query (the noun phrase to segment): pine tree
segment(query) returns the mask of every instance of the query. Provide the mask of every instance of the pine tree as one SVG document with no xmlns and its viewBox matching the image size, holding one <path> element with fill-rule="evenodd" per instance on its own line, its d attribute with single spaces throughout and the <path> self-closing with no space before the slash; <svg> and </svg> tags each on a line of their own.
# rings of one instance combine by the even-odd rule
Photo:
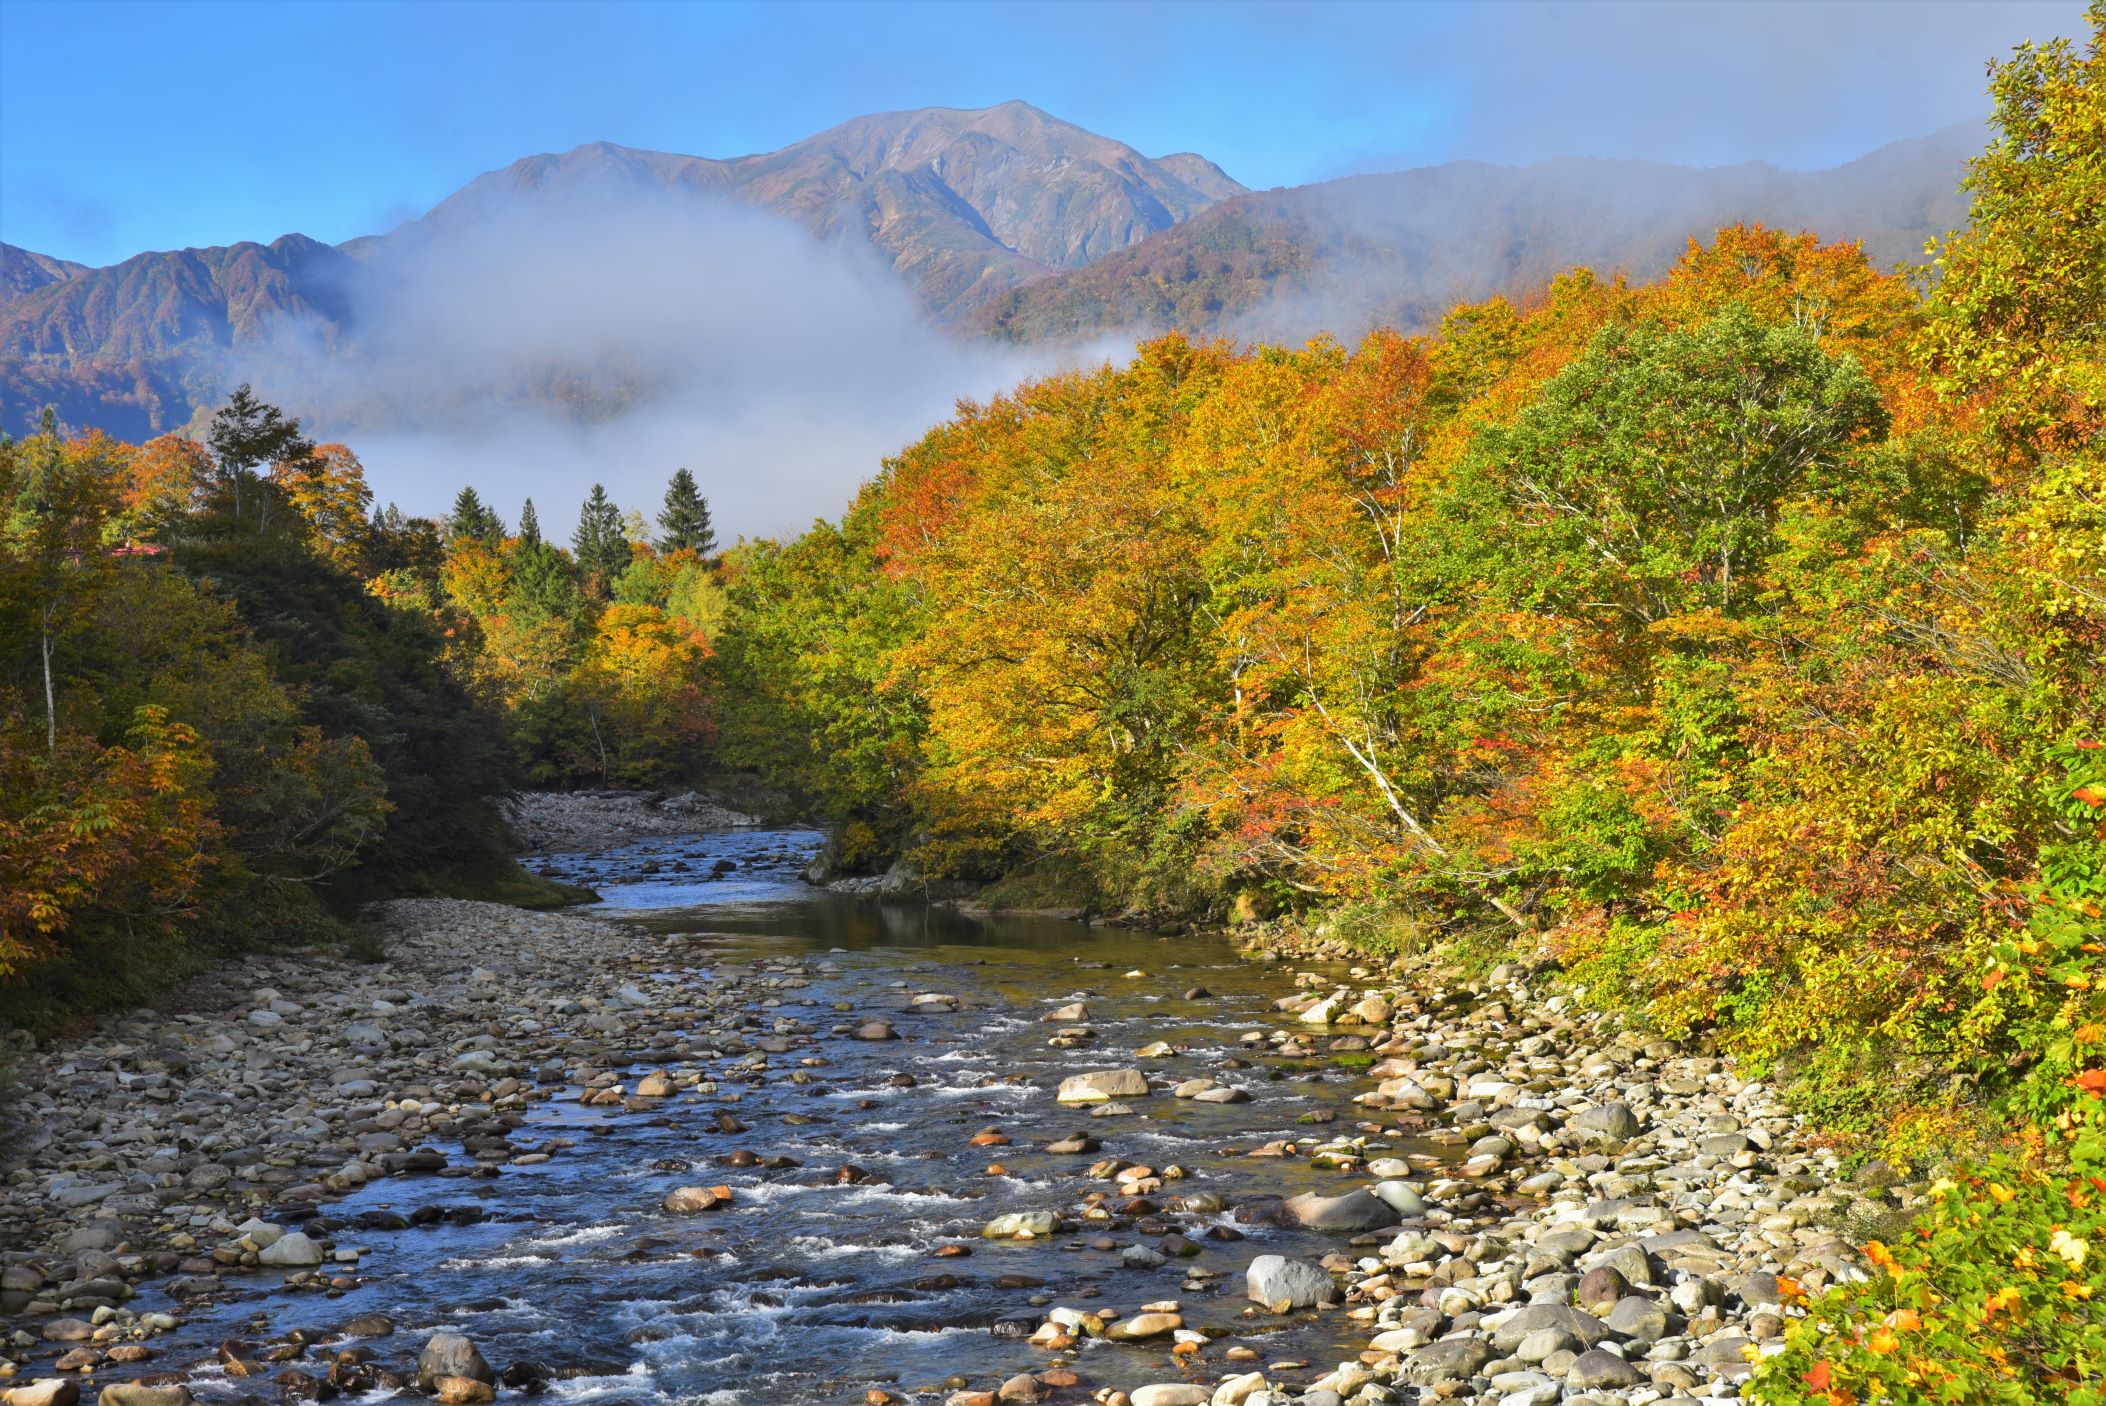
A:
<svg viewBox="0 0 2106 1406">
<path fill-rule="evenodd" d="M 539 546 L 542 541 L 537 514 L 531 499 L 527 498 L 523 505 L 519 522 L 518 538 L 521 548 L 531 548 Z"/>
<path fill-rule="evenodd" d="M 447 522 L 447 534 L 449 541 L 479 540 L 493 545 L 501 541 L 505 529 L 501 518 L 483 503 L 475 489 L 470 486 L 463 488 L 457 496 Z"/>
<path fill-rule="evenodd" d="M 663 532 L 657 543 L 660 552 L 690 551 L 705 556 L 716 550 L 716 541 L 707 500 L 700 495 L 695 481 L 689 470 L 683 467 L 678 469 L 671 480 L 657 521 Z"/>
<path fill-rule="evenodd" d="M 632 552 L 622 529 L 622 513 L 607 495 L 602 484 L 595 483 L 587 500 L 581 509 L 578 527 L 572 539 L 577 566 L 591 581 L 597 594 L 603 597 L 610 591 L 612 582 L 632 561 Z"/>
</svg>

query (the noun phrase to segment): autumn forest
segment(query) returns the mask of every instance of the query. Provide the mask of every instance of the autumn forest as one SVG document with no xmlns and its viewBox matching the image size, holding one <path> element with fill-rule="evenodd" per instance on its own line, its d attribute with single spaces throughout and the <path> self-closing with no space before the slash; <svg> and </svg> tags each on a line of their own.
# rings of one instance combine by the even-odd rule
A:
<svg viewBox="0 0 2106 1406">
<path fill-rule="evenodd" d="M 662 501 L 620 506 L 582 468 L 574 501 L 512 504 L 505 484 L 466 486 L 441 520 L 374 503 L 354 444 L 314 442 L 299 408 L 238 391 L 200 431 L 128 443 L 47 418 L 0 449 L 0 998 L 7 1020 L 41 1032 L 151 995 L 229 951 L 357 941 L 363 903 L 410 892 L 559 905 L 564 889 L 515 865 L 496 801 L 519 788 L 728 788 L 830 826 L 827 866 L 1018 908 L 1075 907 L 1143 927 L 1316 933 L 1382 957 L 1439 950 L 1484 968 L 1519 953 L 1554 964 L 1576 1001 L 1711 1049 L 1777 1086 L 1841 1150 L 1942 1176 L 1922 1217 L 1881 1244 L 1887 1275 L 1835 1288 L 1756 1378 L 1760 1400 L 2097 1401 L 2106 1348 L 2090 1299 L 2106 1285 L 2106 548 L 2106 57 L 2100 33 L 2020 50 L 1994 69 L 1995 127 L 1969 174 L 1970 223 L 1900 270 L 1814 232 L 1728 226 L 1648 283 L 1577 267 L 1530 291 L 1453 306 L 1432 330 L 1285 346 L 1162 336 L 1111 362 L 1042 376 L 958 411 L 882 464 L 842 515 L 788 539 L 719 542 L 697 477 L 669 463 Z"/>
</svg>

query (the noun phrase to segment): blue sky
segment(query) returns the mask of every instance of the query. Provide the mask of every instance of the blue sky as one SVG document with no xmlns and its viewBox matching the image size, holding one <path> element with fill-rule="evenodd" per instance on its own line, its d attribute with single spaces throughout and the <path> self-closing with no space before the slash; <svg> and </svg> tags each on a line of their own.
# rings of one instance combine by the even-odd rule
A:
<svg viewBox="0 0 2106 1406">
<path fill-rule="evenodd" d="M 1710 165 L 1759 157 L 1797 168 L 1829 165 L 1984 111 L 1982 61 L 2021 39 L 2079 32 L 2081 0 L 1815 3 L 1149 4 L 750 4 L 212 3 L 0 0 L 0 240 L 97 265 L 143 250 L 271 238 L 294 229 L 332 242 L 393 227 L 483 172 L 528 154 L 600 140 L 718 157 L 776 148 L 863 112 L 933 105 L 975 107 L 1017 97 L 1155 155 L 1196 149 L 1255 187 L 1470 157 L 1513 163 L 1562 155 L 1634 156 Z"/>
</svg>

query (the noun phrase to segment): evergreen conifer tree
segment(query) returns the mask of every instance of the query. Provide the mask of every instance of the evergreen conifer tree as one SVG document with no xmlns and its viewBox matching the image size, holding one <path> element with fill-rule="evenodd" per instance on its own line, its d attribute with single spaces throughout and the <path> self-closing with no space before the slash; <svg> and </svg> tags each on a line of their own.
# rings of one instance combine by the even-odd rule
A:
<svg viewBox="0 0 2106 1406">
<path fill-rule="evenodd" d="M 664 506 L 657 520 L 663 534 L 656 543 L 661 552 L 689 551 L 705 556 L 714 551 L 716 543 L 710 512 L 706 499 L 701 496 L 691 472 L 682 466 L 673 476 L 664 499 Z"/>
<path fill-rule="evenodd" d="M 447 536 L 450 541 L 480 540 L 494 545 L 502 539 L 505 529 L 501 518 L 483 503 L 475 489 L 469 485 L 460 491 L 447 520 Z"/>
<path fill-rule="evenodd" d="M 523 505 L 519 522 L 518 538 L 521 548 L 531 548 L 541 545 L 542 539 L 538 523 L 538 517 L 531 498 L 527 498 Z"/>
<path fill-rule="evenodd" d="M 631 562 L 632 552 L 623 531 L 620 510 L 607 495 L 603 485 L 595 483 L 581 510 L 578 526 L 572 540 L 577 567 L 592 581 L 595 592 L 603 597 L 610 591 L 612 582 Z"/>
</svg>

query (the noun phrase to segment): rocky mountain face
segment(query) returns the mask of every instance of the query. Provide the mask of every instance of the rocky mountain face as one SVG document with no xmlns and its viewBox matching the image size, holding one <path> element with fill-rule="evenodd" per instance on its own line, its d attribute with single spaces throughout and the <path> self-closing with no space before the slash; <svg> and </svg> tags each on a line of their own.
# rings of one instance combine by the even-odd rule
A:
<svg viewBox="0 0 2106 1406">
<path fill-rule="evenodd" d="M 1759 162 L 1706 170 L 1644 162 L 1570 159 L 1515 169 L 1468 162 L 1243 195 L 1224 201 L 1187 223 L 1079 269 L 1025 284 L 972 310 L 966 326 L 1022 343 L 1086 338 L 1108 332 L 1177 329 L 1195 333 L 1298 339 L 1323 330 L 1349 336 L 1376 324 L 1423 328 L 1454 303 L 1535 286 L 1575 264 L 1646 280 L 1666 270 L 1693 238 L 1704 239 L 1722 225 L 1748 221 L 1862 242 L 1875 262 L 1885 267 L 1920 259 L 1926 240 L 1966 223 L 1967 204 L 1958 184 L 1982 137 L 1978 124 L 1963 124 L 1829 170 L 1790 173 Z"/>
<path fill-rule="evenodd" d="M 36 253 L 0 242 L 0 309 L 4 309 L 15 301 L 51 284 L 61 282 L 88 271 L 87 266 Z"/>
<path fill-rule="evenodd" d="M 1197 154 L 1152 158 L 1015 101 L 983 110 L 930 109 L 862 117 L 776 152 L 721 160 L 597 144 L 525 159 L 477 179 L 414 222 L 334 247 L 293 233 L 269 243 L 149 253 L 97 270 L 0 244 L 0 428 L 19 433 L 45 402 L 71 422 L 134 437 L 176 428 L 219 399 L 244 360 L 270 356 L 273 337 L 296 335 L 304 346 L 369 352 L 376 310 L 400 301 L 419 252 L 445 247 L 458 268 L 492 232 L 567 212 L 638 208 L 759 211 L 888 270 L 928 317 L 971 334 L 1032 343 L 1178 328 L 1196 333 L 1298 337 L 1322 328 L 1348 335 L 1377 322 L 1419 327 L 1456 301 L 1529 286 L 1574 263 L 1649 277 L 1718 225 L 1744 219 L 1864 240 L 1877 260 L 1898 263 L 1965 217 L 1957 180 L 1980 135 L 1973 124 L 1891 147 L 1834 170 L 1791 174 L 1760 163 L 1707 170 L 1628 161 L 1569 160 L 1516 169 L 1470 162 L 1251 193 Z M 702 249 L 661 251 L 648 276 L 705 279 L 724 274 Z M 635 274 L 578 257 L 550 275 L 588 285 Z M 548 384 L 596 383 L 593 367 L 550 373 Z"/>
<path fill-rule="evenodd" d="M 720 160 L 593 144 L 559 155 L 534 156 L 480 177 L 425 216 L 380 241 L 354 241 L 345 248 L 363 256 L 388 243 L 424 238 L 535 202 L 580 203 L 649 191 L 722 198 L 787 217 L 821 239 L 866 242 L 932 313 L 942 318 L 1051 271 L 1072 269 L 1137 242 L 1245 189 L 1212 164 L 1191 153 L 1155 160 L 1018 101 L 982 110 L 931 109 L 861 117 L 774 153 Z"/>
<path fill-rule="evenodd" d="M 392 232 L 329 246 L 296 234 L 268 243 L 147 254 L 94 270 L 7 246 L 0 260 L 0 403 L 10 429 L 30 405 L 56 399 L 66 419 L 132 433 L 162 431 L 189 418 L 194 403 L 215 397 L 227 354 L 249 348 L 290 318 L 324 341 L 357 339 L 361 297 L 409 251 L 507 219 L 619 200 L 729 202 L 782 216 L 823 240 L 869 248 L 933 317 L 951 318 L 1016 286 L 1124 248 L 1244 190 L 1212 163 L 1188 153 L 1155 160 L 1016 101 L 983 110 L 927 109 L 859 118 L 774 153 L 721 160 L 595 144 L 561 154 L 533 156 L 478 178 L 424 216 Z"/>
<path fill-rule="evenodd" d="M 270 243 L 143 254 L 108 268 L 90 269 L 7 247 L 4 264 L 17 287 L 35 276 L 12 277 L 17 268 L 50 276 L 0 303 L 0 430 L 19 432 L 41 404 L 54 403 L 67 423 L 98 426 L 126 435 L 158 432 L 186 422 L 196 405 L 218 397 L 217 370 L 226 351 L 247 346 L 287 319 L 303 318 L 328 331 L 349 319 L 358 265 L 333 247 L 297 234 Z"/>
</svg>

